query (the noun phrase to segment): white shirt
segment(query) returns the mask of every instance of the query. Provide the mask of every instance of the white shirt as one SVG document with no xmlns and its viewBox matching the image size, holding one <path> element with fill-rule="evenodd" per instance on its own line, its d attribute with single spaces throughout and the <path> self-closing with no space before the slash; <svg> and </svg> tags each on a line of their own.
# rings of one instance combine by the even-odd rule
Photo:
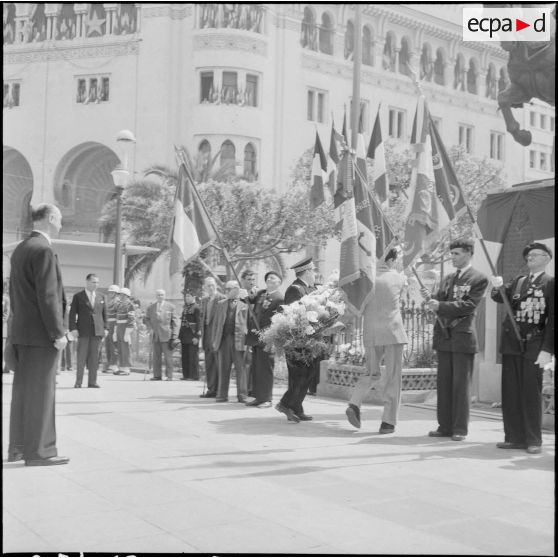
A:
<svg viewBox="0 0 558 558">
<path fill-rule="evenodd" d="M 92 307 L 94 307 L 95 299 L 95 293 L 94 291 L 90 291 L 86 289 L 86 292 Z"/>
</svg>

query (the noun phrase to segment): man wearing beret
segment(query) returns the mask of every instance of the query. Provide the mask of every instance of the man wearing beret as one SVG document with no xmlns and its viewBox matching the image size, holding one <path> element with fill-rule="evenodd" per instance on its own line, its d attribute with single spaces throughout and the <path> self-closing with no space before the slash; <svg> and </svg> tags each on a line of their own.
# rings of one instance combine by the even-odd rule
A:
<svg viewBox="0 0 558 558">
<path fill-rule="evenodd" d="M 470 263 L 474 252 L 474 241 L 470 239 L 460 239 L 450 243 L 450 257 L 457 271 L 443 278 L 437 293 L 431 295 L 426 289 L 421 289 L 421 294 L 428 300 L 427 305 L 437 316 L 433 336 L 433 347 L 437 352 L 438 363 L 437 374 L 437 409 L 438 429 L 428 433 L 433 437 L 450 437 L 455 441 L 465 441 L 468 431 L 471 381 L 475 354 L 478 350 L 474 321 L 477 307 L 484 296 L 488 283 L 488 277 L 473 268 Z"/>
<path fill-rule="evenodd" d="M 313 374 L 302 374 L 300 368 L 292 365 L 287 358 L 288 378 L 288 389 L 280 401 L 275 408 L 286 415 L 289 421 L 295 422 L 312 420 L 312 417 L 304 413 L 302 404 L 313 378 Z M 288 288 L 285 293 L 284 300 L 286 305 L 290 304 L 300 299 L 305 295 L 310 293 L 316 290 L 315 284 L 315 268 L 311 257 L 306 257 L 291 267 L 294 271 L 296 275 L 296 279 Z M 319 361 L 314 361 L 314 369 L 319 365 Z"/>
<path fill-rule="evenodd" d="M 554 278 L 544 272 L 552 257 L 552 252 L 545 244 L 534 242 L 523 249 L 523 256 L 530 274 L 518 276 L 504 286 L 504 290 L 510 302 L 521 338 L 521 343 L 517 338 L 509 316 L 505 318 L 502 329 L 500 350 L 502 354 L 502 409 L 505 439 L 496 445 L 501 449 L 524 449 L 531 454 L 541 453 L 542 437 L 541 433 L 542 413 L 542 378 L 545 365 L 550 365 L 554 351 Z M 493 286 L 491 293 L 492 299 L 499 303 L 503 302 L 499 288 L 503 286 L 503 278 L 498 276 L 490 278 Z"/>
</svg>

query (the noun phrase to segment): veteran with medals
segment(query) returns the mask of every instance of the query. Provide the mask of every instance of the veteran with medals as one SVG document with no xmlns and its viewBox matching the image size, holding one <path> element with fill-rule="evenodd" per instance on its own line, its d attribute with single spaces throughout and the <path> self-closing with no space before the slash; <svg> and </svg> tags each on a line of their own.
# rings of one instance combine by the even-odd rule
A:
<svg viewBox="0 0 558 558">
<path fill-rule="evenodd" d="M 504 290 L 511 304 L 515 319 L 521 338 L 521 342 L 515 334 L 510 318 L 506 316 L 502 328 L 500 351 L 502 355 L 502 409 L 505 437 L 504 441 L 497 444 L 499 449 L 526 449 L 527 453 L 536 454 L 541 453 L 542 437 L 541 433 L 542 417 L 542 383 L 543 369 L 551 363 L 554 352 L 554 277 L 547 274 L 545 270 L 552 257 L 552 252 L 545 244 L 533 242 L 522 251 L 529 270 L 529 275 L 520 275 L 505 285 Z M 498 289 L 503 285 L 503 277 L 491 277 L 492 286 L 491 298 L 498 303 L 504 302 Z"/>
</svg>

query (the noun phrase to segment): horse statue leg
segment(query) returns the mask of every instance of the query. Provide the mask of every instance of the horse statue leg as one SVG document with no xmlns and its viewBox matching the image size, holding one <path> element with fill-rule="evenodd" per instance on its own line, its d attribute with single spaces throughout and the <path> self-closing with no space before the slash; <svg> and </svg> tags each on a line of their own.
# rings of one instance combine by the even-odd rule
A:
<svg viewBox="0 0 558 558">
<path fill-rule="evenodd" d="M 530 131 L 521 129 L 519 124 L 512 112 L 512 106 L 519 107 L 525 102 L 530 101 L 523 94 L 523 90 L 512 82 L 507 88 L 498 95 L 498 104 L 504 118 L 507 131 L 511 134 L 515 141 L 524 146 L 530 145 L 532 140 L 532 135 Z"/>
</svg>

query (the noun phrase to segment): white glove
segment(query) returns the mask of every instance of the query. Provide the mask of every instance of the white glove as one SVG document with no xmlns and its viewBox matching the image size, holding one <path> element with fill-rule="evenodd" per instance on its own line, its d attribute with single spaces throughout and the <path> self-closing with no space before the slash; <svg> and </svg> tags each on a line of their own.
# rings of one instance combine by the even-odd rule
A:
<svg viewBox="0 0 558 558">
<path fill-rule="evenodd" d="M 78 339 L 79 335 L 78 331 L 79 330 L 75 329 L 70 332 L 69 332 L 72 338 L 72 340 L 74 340 Z"/>
<path fill-rule="evenodd" d="M 65 348 L 68 342 L 66 335 L 62 337 L 57 339 L 53 342 L 55 348 L 59 351 Z"/>
<path fill-rule="evenodd" d="M 548 351 L 541 350 L 535 362 L 540 367 L 544 369 L 548 369 L 551 368 L 553 362 L 551 353 L 547 352 Z"/>
<path fill-rule="evenodd" d="M 113 335 L 112 336 L 113 342 L 115 342 L 116 343 L 118 339 L 117 338 L 117 333 L 115 328 Z"/>
<path fill-rule="evenodd" d="M 490 279 L 491 283 L 494 288 L 499 288 L 504 285 L 503 278 L 500 276 L 492 276 Z"/>
<path fill-rule="evenodd" d="M 130 343 L 131 341 L 131 330 L 126 328 L 124 336 L 124 340 L 126 343 Z"/>
</svg>

